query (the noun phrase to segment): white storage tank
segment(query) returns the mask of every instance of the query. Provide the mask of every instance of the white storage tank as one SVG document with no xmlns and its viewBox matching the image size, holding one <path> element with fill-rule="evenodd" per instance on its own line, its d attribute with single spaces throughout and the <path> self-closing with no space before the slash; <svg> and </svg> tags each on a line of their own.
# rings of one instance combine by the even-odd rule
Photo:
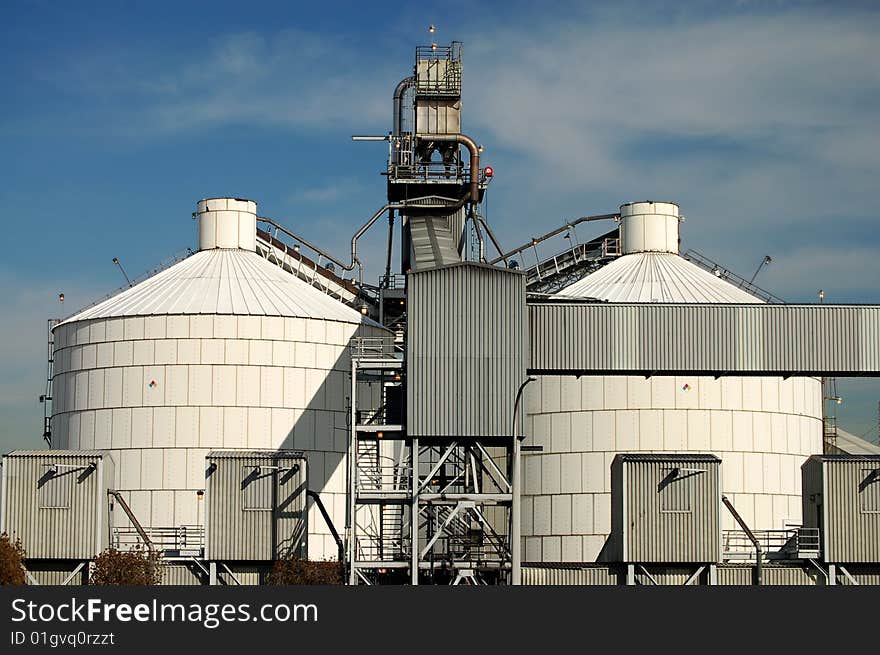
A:
<svg viewBox="0 0 880 655">
<path fill-rule="evenodd" d="M 812 378 L 669 376 L 591 376 L 575 377 L 543 376 L 527 389 L 528 444 L 543 446 L 543 451 L 524 455 L 522 515 L 524 562 L 597 561 L 608 557 L 603 551 L 611 529 L 611 463 L 617 453 L 660 452 L 711 452 L 722 459 L 721 486 L 752 529 L 779 529 L 802 522 L 800 467 L 809 455 L 822 452 L 822 395 L 820 381 Z M 639 201 L 620 206 L 621 257 L 559 292 L 558 296 L 587 297 L 616 302 L 758 303 L 763 301 L 678 256 L 680 214 L 677 204 Z M 722 515 L 723 529 L 737 529 L 727 512 Z"/>
<path fill-rule="evenodd" d="M 345 526 L 346 502 L 347 398 L 350 394 L 349 342 L 357 335 L 374 336 L 389 334 L 374 322 L 276 266 L 255 253 L 256 202 L 221 197 L 198 202 L 199 251 L 158 274 L 60 323 L 55 329 L 54 405 L 52 421 L 53 447 L 63 449 L 108 449 L 116 462 L 116 488 L 123 492 L 141 524 L 154 528 L 204 525 L 204 509 L 197 491 L 205 488 L 205 457 L 211 450 L 296 448 L 308 456 L 311 489 L 319 493 L 338 530 Z M 309 511 L 308 556 L 313 559 L 335 559 L 338 549 L 318 511 Z M 115 512 L 117 525 L 125 518 L 121 512 Z"/>
</svg>

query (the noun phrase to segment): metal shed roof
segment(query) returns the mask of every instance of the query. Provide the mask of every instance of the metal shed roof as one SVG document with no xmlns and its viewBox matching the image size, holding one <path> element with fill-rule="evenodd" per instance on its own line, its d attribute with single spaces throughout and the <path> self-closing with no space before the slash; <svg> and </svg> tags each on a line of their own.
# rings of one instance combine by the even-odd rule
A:
<svg viewBox="0 0 880 655">
<path fill-rule="evenodd" d="M 105 450 L 59 450 L 61 449 L 51 450 L 47 449 L 45 450 L 17 450 L 7 453 L 4 457 L 31 456 L 46 456 L 55 458 L 66 457 L 100 457 L 109 456 L 109 452 Z"/>
<path fill-rule="evenodd" d="M 705 462 L 722 462 L 720 458 L 712 454 L 694 453 L 674 453 L 625 453 L 616 455 L 615 459 L 618 458 L 623 461 L 682 461 Z"/>
<path fill-rule="evenodd" d="M 839 454 L 821 454 L 811 455 L 807 461 L 836 462 L 857 461 L 875 463 L 873 464 L 880 463 L 880 455 L 865 455 L 843 454 L 837 453 Z"/>
<path fill-rule="evenodd" d="M 333 320 L 348 323 L 378 325 L 355 310 L 334 299 L 253 252 L 244 250 L 214 249 L 199 252 L 118 294 L 65 320 L 62 324 L 83 320 L 112 317 L 184 314 L 218 314 L 272 316 Z"/>
<path fill-rule="evenodd" d="M 305 458 L 304 452 L 297 450 L 219 450 L 209 452 L 208 458 L 216 459 L 225 458 L 265 458 L 269 459 L 290 458 Z"/>
<path fill-rule="evenodd" d="M 843 454 L 856 455 L 880 455 L 880 446 L 874 444 L 864 439 L 838 428 L 836 442 L 836 446 Z"/>
</svg>

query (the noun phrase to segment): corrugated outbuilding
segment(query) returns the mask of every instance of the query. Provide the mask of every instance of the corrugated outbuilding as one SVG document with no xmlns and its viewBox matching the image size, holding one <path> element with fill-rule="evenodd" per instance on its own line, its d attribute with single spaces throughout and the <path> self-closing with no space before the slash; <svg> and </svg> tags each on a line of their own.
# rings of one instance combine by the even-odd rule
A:
<svg viewBox="0 0 880 655">
<path fill-rule="evenodd" d="M 307 532 L 306 502 L 307 498 L 307 463 L 303 452 L 287 450 L 261 450 L 231 451 L 212 451 L 207 458 L 205 495 L 206 509 L 206 559 L 217 561 L 269 561 L 291 554 L 304 555 Z"/>
</svg>

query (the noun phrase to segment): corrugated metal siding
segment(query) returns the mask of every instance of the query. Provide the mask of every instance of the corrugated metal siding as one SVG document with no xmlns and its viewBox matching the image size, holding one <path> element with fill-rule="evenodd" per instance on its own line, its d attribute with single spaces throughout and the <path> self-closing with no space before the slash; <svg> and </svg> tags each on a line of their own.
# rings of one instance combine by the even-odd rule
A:
<svg viewBox="0 0 880 655">
<path fill-rule="evenodd" d="M 307 483 L 307 470 L 306 461 L 301 453 L 267 452 L 263 454 L 247 451 L 238 455 L 212 453 L 207 457 L 208 469 L 206 488 L 206 559 L 215 560 L 270 561 L 299 545 L 306 536 L 305 510 Z M 244 510 L 246 487 L 258 466 L 275 466 L 290 470 L 272 470 L 275 494 L 271 510 Z"/>
<path fill-rule="evenodd" d="M 630 460 L 623 456 L 617 456 L 612 464 L 612 487 L 618 487 L 618 494 L 613 494 L 612 523 L 614 535 L 612 542 L 618 549 L 621 562 L 716 562 L 720 559 L 719 484 L 720 462 L 716 460 L 677 459 L 673 456 L 661 459 Z M 674 468 L 702 470 L 706 472 L 682 471 L 675 477 L 671 477 Z"/>
<path fill-rule="evenodd" d="M 162 573 L 161 584 L 165 586 L 200 586 L 208 583 L 206 577 L 195 564 L 179 563 L 165 563 L 162 568 Z M 207 564 L 203 564 L 207 569 Z"/>
<path fill-rule="evenodd" d="M 799 564 L 765 564 L 762 570 L 762 583 L 766 586 L 810 586 L 825 585 L 824 575 L 814 567 L 803 566 Z M 727 586 L 753 586 L 754 574 L 754 565 L 724 564 L 717 567 L 717 579 L 718 585 Z"/>
<path fill-rule="evenodd" d="M 880 566 L 871 566 L 849 565 L 844 568 L 856 581 L 861 586 L 876 586 L 880 585 Z M 852 585 L 851 581 L 847 578 L 843 572 L 839 571 L 837 577 L 837 584 L 842 585 Z"/>
<path fill-rule="evenodd" d="M 416 272 L 408 275 L 407 400 L 407 431 L 409 436 L 509 436 L 516 392 L 525 377 L 526 363 L 526 346 L 525 277 L 517 272 L 470 263 Z"/>
<path fill-rule="evenodd" d="M 592 373 L 710 373 L 718 371 L 759 374 L 850 375 L 880 372 L 880 306 L 808 305 L 750 305 L 559 303 L 530 303 L 528 307 L 530 344 L 530 371 L 538 373 L 574 371 Z"/>
<path fill-rule="evenodd" d="M 849 458 L 836 461 L 826 458 L 822 461 L 826 492 L 824 508 L 827 551 L 824 555 L 824 561 L 846 563 L 871 563 L 880 562 L 880 512 L 870 510 L 864 503 L 864 495 L 875 491 L 880 484 L 872 475 L 872 471 L 880 468 L 880 457 L 867 457 L 861 458 Z"/>
<path fill-rule="evenodd" d="M 556 567 L 522 566 L 522 584 L 527 586 L 556 585 L 563 586 L 567 585 L 588 586 L 614 586 L 622 584 L 620 574 L 615 568 L 607 566 L 592 566 L 572 568 L 566 567 Z"/>
<path fill-rule="evenodd" d="M 113 462 L 109 455 L 97 452 L 53 451 L 18 451 L 3 457 L 3 530 L 20 539 L 29 558 L 44 559 L 91 559 L 106 547 L 109 529 L 107 518 L 107 490 L 113 479 Z M 59 497 L 54 491 L 45 497 L 40 488 L 47 483 L 54 485 L 70 477 L 67 507 L 41 507 L 41 499 L 59 504 Z M 55 481 L 49 471 L 50 464 L 60 464 Z M 88 472 L 88 468 L 92 462 L 97 463 L 97 470 Z M 74 469 L 67 466 L 83 467 Z"/>
<path fill-rule="evenodd" d="M 62 585 L 75 569 L 79 562 L 63 561 L 38 561 L 28 560 L 25 565 L 27 570 L 40 586 L 57 586 Z M 89 566 L 84 566 L 67 584 L 71 586 L 76 586 L 88 584 Z"/>
<path fill-rule="evenodd" d="M 820 460 L 813 458 L 808 458 L 801 467 L 802 485 L 802 494 L 803 528 L 821 528 L 821 518 L 819 514 L 819 506 L 823 503 L 822 474 L 822 464 Z M 821 549 L 825 551 L 827 547 L 825 543 L 826 534 L 824 530 L 820 530 Z"/>
</svg>

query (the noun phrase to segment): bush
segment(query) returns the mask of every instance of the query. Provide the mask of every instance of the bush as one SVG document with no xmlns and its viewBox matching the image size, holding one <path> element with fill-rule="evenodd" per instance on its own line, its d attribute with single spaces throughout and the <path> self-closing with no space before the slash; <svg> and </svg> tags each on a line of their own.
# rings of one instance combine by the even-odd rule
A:
<svg viewBox="0 0 880 655">
<path fill-rule="evenodd" d="M 26 554 L 18 538 L 14 543 L 5 532 L 0 535 L 0 585 L 23 585 L 27 584 L 27 580 L 24 565 L 24 561 Z"/>
<path fill-rule="evenodd" d="M 328 561 L 312 561 L 300 559 L 296 557 L 288 557 L 274 562 L 273 567 L 267 576 L 265 583 L 269 585 L 343 585 L 344 569 L 340 562 Z"/>
<path fill-rule="evenodd" d="M 103 552 L 95 559 L 90 581 L 91 585 L 156 585 L 160 583 L 162 575 L 161 554 L 137 547 L 129 551 L 121 551 L 111 548 Z"/>
</svg>

